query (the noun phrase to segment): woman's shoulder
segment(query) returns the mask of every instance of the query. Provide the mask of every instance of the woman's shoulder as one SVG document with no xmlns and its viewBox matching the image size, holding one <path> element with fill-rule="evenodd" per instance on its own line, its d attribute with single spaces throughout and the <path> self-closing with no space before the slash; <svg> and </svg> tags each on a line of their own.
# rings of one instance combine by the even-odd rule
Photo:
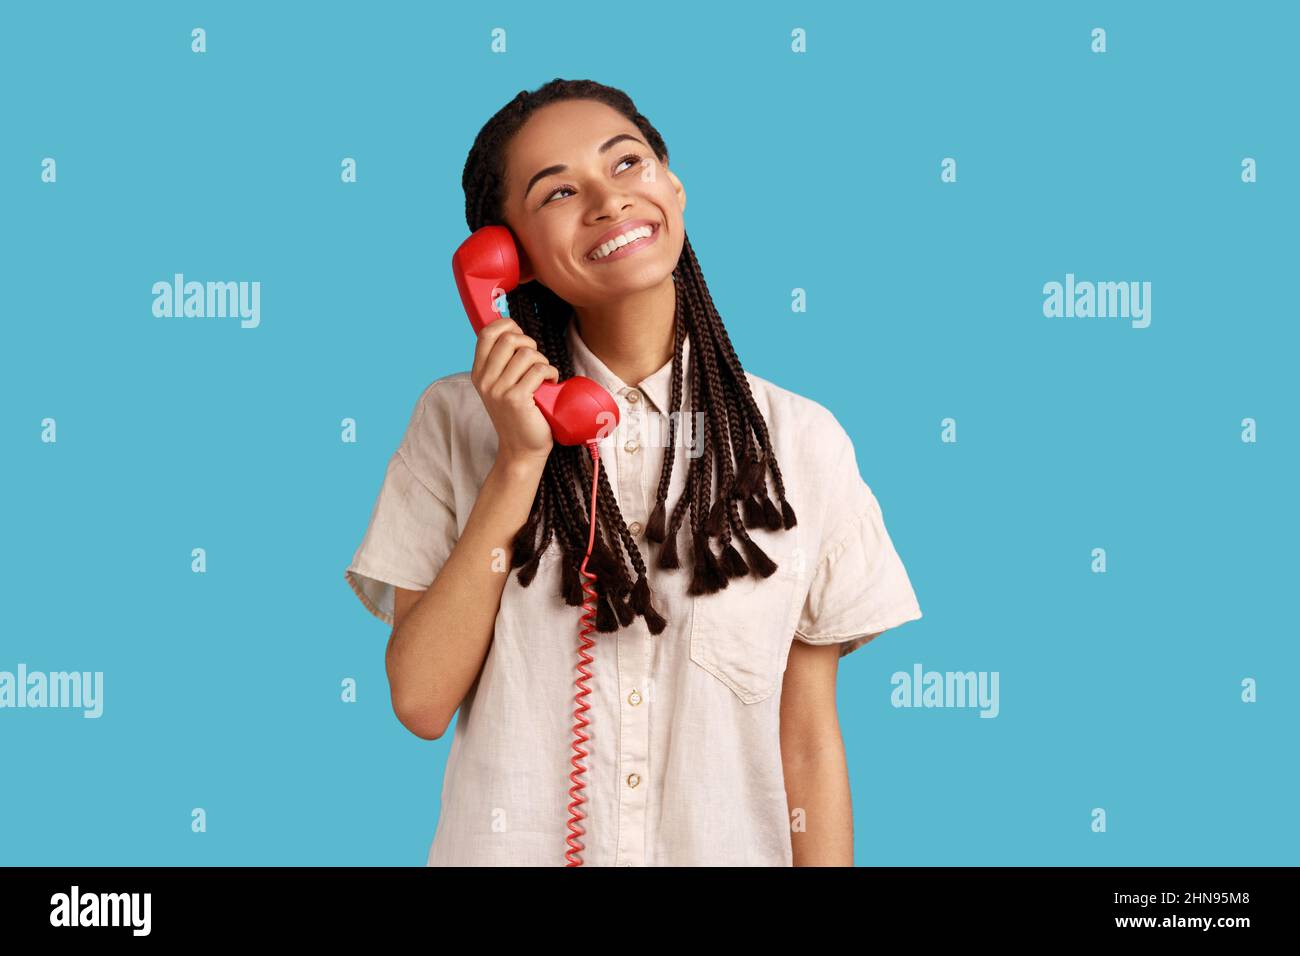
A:
<svg viewBox="0 0 1300 956">
<path fill-rule="evenodd" d="M 438 377 L 423 388 L 412 411 L 398 451 L 419 476 L 432 480 L 437 475 L 445 485 L 473 487 L 482 480 L 495 458 L 497 434 L 467 370 Z"/>
<path fill-rule="evenodd" d="M 456 372 L 435 379 L 422 389 L 412 409 L 407 428 L 406 439 L 426 439 L 435 435 L 449 439 L 462 429 L 455 427 L 463 424 L 478 411 L 486 415 L 468 372 Z"/>
<path fill-rule="evenodd" d="M 746 369 L 745 373 L 750 383 L 751 392 L 772 433 L 774 442 L 793 442 L 806 451 L 823 450 L 835 455 L 849 439 L 846 431 L 831 410 L 816 400 L 781 386 Z"/>
<path fill-rule="evenodd" d="M 422 390 L 413 413 L 413 420 L 422 414 L 443 421 L 455 417 L 461 420 L 480 416 L 487 421 L 486 410 L 471 379 L 469 371 L 458 371 L 434 379 Z"/>
<path fill-rule="evenodd" d="M 445 375 L 435 379 L 425 386 L 419 397 L 416 410 L 426 407 L 445 410 L 454 408 L 471 397 L 478 398 L 468 371 L 460 371 Z"/>
</svg>

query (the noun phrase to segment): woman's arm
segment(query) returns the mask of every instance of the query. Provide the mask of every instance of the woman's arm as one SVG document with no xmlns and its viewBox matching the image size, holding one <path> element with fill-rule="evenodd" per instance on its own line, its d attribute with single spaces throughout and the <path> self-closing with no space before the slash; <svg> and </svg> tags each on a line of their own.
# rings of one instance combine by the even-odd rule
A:
<svg viewBox="0 0 1300 956">
<path fill-rule="evenodd" d="M 813 646 L 794 639 L 790 651 L 783 685 L 780 716 L 780 743 L 791 826 L 791 840 L 794 866 L 853 866 L 853 823 L 848 776 L 836 705 L 836 681 L 841 647 L 835 644 Z"/>
<path fill-rule="evenodd" d="M 498 451 L 458 541 L 429 588 L 422 592 L 398 589 L 395 598 L 395 624 L 385 657 L 394 711 L 403 725 L 425 740 L 440 737 L 481 671 L 492 638 L 513 551 L 513 537 L 527 521 L 554 442 L 550 427 L 533 397 L 543 381 L 558 382 L 559 372 L 513 319 L 504 315 L 488 323 L 478 335 L 470 378 L 498 435 Z"/>
<path fill-rule="evenodd" d="M 462 533 L 436 578 L 424 592 L 397 588 L 394 615 L 396 623 L 385 655 L 393 709 L 402 724 L 419 737 L 431 740 L 440 737 L 479 674 L 488 651 L 506 579 L 513 570 L 509 565 L 514 535 L 527 520 L 546 463 L 540 459 L 514 463 L 499 457 L 487 476 Z"/>
</svg>

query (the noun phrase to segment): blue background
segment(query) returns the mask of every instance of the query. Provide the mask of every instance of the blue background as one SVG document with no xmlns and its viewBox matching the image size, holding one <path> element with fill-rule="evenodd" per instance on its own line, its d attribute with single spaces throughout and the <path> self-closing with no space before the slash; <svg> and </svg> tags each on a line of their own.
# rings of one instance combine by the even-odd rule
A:
<svg viewBox="0 0 1300 956">
<path fill-rule="evenodd" d="M 404 730 L 391 712 L 383 660 L 389 629 L 368 614 L 342 578 L 416 398 L 432 379 L 471 367 L 473 344 L 447 261 L 466 231 L 459 175 L 475 132 L 512 95 L 561 75 L 623 87 L 664 136 L 688 194 L 687 229 L 746 368 L 828 406 L 849 431 L 926 615 L 842 662 L 839 702 L 854 796 L 857 864 L 1296 864 L 1296 628 L 1291 615 L 1296 531 L 1296 12 L 1288 4 L 712 4 L 666 2 L 558 9 L 530 5 L 175 3 L 6 5 L 0 17 L 0 222 L 6 315 L 0 389 L 5 498 L 0 669 L 104 671 L 105 715 L 90 721 L 77 710 L 0 710 L 0 864 L 425 864 L 451 734 L 427 743 Z M 260 280 L 262 323 L 153 317 L 151 285 L 178 272 L 193 280 Z M 891 673 L 924 669 L 1000 672 L 1001 713 L 891 708 Z M 1077 279 L 1152 282 L 1152 321 L 1044 318 L 1042 285 Z M 359 681 L 359 703 L 339 702 L 344 677 Z M 491 28 L 508 30 L 508 53 L 490 52 Z M 58 444 L 39 441 L 45 416 L 58 419 Z M 40 182 L 43 157 L 58 160 L 58 184 Z M 206 808 L 208 832 L 191 833 L 190 808 Z M 207 574 L 190 572 L 192 547 L 207 549 Z M 792 28 L 808 30 L 808 53 L 790 52 Z M 358 443 L 339 441 L 342 418 L 357 419 Z M 1106 28 L 1108 53 L 1090 52 L 1092 27 Z M 1108 573 L 1090 572 L 1092 548 L 1107 549 Z M 957 158 L 958 182 L 940 182 L 940 161 Z M 1239 700 L 1244 677 L 1259 681 L 1258 703 Z M 358 160 L 358 183 L 339 182 L 346 156 Z M 207 53 L 189 51 L 194 26 L 207 29 Z M 1258 183 L 1240 182 L 1245 156 L 1258 160 Z M 790 312 L 793 288 L 807 289 L 808 313 Z M 1258 421 L 1258 443 L 1239 440 L 1244 417 Z M 1091 832 L 1091 808 L 1106 809 L 1108 832 Z M 957 420 L 958 443 L 939 441 L 946 417 Z"/>
</svg>

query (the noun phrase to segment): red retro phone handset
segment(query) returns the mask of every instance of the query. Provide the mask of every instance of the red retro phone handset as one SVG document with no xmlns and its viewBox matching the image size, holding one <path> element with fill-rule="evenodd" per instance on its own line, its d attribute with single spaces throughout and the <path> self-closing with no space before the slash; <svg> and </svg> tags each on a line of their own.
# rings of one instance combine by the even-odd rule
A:
<svg viewBox="0 0 1300 956">
<path fill-rule="evenodd" d="M 536 403 L 551 428 L 554 439 L 562 445 L 586 444 L 593 463 L 591 509 L 587 550 L 579 572 L 590 581 L 597 577 L 586 569 L 594 544 L 596 491 L 600 465 L 597 442 L 619 422 L 619 408 L 606 390 L 589 378 L 576 375 L 562 382 L 543 382 L 533 395 Z M 506 226 L 490 225 L 477 230 L 457 248 L 452 259 L 454 277 L 475 334 L 501 316 L 496 307 L 497 299 L 520 284 L 520 261 L 513 235 Z M 580 866 L 584 815 L 579 808 L 584 801 L 582 776 L 586 769 L 581 760 L 588 755 L 582 745 L 590 738 L 582 730 L 589 722 L 583 714 L 590 708 L 584 699 L 591 691 L 584 681 L 592 676 L 585 666 L 595 659 L 587 652 L 595 645 L 590 636 L 594 628 L 596 591 L 584 580 L 581 585 L 587 596 L 582 605 L 577 686 L 571 780 L 568 827 L 571 833 L 566 839 L 570 849 L 564 853 L 568 866 Z"/>
</svg>

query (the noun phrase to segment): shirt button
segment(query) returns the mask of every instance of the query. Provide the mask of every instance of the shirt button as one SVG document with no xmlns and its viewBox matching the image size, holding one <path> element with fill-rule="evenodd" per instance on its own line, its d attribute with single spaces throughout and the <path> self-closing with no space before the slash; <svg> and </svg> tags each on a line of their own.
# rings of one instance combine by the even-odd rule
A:
<svg viewBox="0 0 1300 956">
<path fill-rule="evenodd" d="M 634 689 L 627 698 L 629 703 L 633 706 L 638 705 L 642 699 L 641 695 Z"/>
<path fill-rule="evenodd" d="M 641 780 L 640 775 L 632 773 L 627 776 L 627 784 L 630 788 L 634 788 L 638 786 Z"/>
<path fill-rule="evenodd" d="M 628 525 L 629 532 L 634 536 L 640 535 L 642 531 L 642 526 L 640 522 L 634 521 Z"/>
<path fill-rule="evenodd" d="M 639 401 L 639 393 L 635 390 L 630 390 L 627 396 L 627 400 L 632 403 L 635 403 Z"/>
<path fill-rule="evenodd" d="M 627 452 L 631 453 L 636 451 L 639 447 L 639 442 L 634 439 L 627 442 L 624 447 Z"/>
</svg>

